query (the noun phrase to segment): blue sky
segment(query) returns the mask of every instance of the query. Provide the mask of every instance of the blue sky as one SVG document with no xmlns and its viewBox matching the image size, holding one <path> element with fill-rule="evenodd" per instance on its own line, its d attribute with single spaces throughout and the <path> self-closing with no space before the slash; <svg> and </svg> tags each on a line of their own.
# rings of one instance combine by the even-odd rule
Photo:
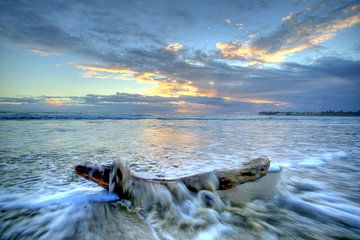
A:
<svg viewBox="0 0 360 240">
<path fill-rule="evenodd" d="M 38 1 L 31 3 L 27 1 L 0 1 L 0 110 L 35 111 L 49 110 L 60 111 L 105 111 L 127 113 L 172 113 L 184 114 L 201 113 L 253 113 L 266 110 L 291 111 L 360 110 L 360 1 L 217 1 L 203 1 Z"/>
</svg>

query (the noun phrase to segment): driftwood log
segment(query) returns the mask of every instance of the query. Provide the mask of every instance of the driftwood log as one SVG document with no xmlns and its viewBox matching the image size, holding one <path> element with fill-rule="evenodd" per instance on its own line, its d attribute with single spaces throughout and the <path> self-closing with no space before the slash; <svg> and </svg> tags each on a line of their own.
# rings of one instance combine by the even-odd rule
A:
<svg viewBox="0 0 360 240">
<path fill-rule="evenodd" d="M 237 168 L 221 170 L 216 170 L 209 172 L 201 173 L 193 175 L 170 179 L 162 178 L 155 178 L 139 176 L 134 173 L 130 172 L 126 166 L 122 165 L 92 166 L 85 164 L 76 166 L 75 169 L 76 174 L 83 177 L 88 180 L 96 183 L 100 186 L 113 192 L 126 199 L 130 199 L 131 191 L 128 185 L 126 186 L 125 182 L 142 182 L 166 185 L 176 182 L 183 183 L 190 191 L 195 192 L 206 190 L 214 191 L 219 190 L 228 190 L 246 182 L 253 181 L 266 175 L 270 164 L 269 158 L 264 157 L 260 157 L 243 164 Z"/>
</svg>

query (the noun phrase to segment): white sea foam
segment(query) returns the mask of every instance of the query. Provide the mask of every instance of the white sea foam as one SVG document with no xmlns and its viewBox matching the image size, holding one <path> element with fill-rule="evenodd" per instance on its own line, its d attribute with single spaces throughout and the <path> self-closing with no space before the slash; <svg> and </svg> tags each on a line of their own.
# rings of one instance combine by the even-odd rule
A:
<svg viewBox="0 0 360 240">
<path fill-rule="evenodd" d="M 281 166 L 277 164 L 273 163 L 271 163 L 268 170 L 268 173 L 278 172 L 281 171 Z"/>
<path fill-rule="evenodd" d="M 25 197 L 21 194 L 4 194 L 0 196 L 0 208 L 5 209 L 15 209 L 19 208 L 34 209 L 38 209 L 55 205 L 76 205 L 85 203 L 90 202 L 111 202 L 119 200 L 119 196 L 113 193 L 109 193 L 105 190 L 89 188 L 80 188 L 68 191 L 42 195 Z"/>
<path fill-rule="evenodd" d="M 196 193 L 190 192 L 186 186 L 181 182 L 174 181 L 167 184 L 162 184 L 145 181 L 133 176 L 127 167 L 126 163 L 119 161 L 114 164 L 121 169 L 122 175 L 123 188 L 131 193 L 131 199 L 135 206 L 140 207 L 143 211 L 144 216 L 152 227 L 153 227 L 161 238 L 172 239 L 186 239 L 196 235 L 195 239 L 217 239 L 223 235 L 231 233 L 231 228 L 227 226 L 223 223 L 223 216 L 227 206 L 218 195 L 214 192 L 203 190 Z M 210 175 L 208 179 L 202 179 L 205 185 L 211 185 L 213 181 Z"/>
<path fill-rule="evenodd" d="M 343 206 L 342 209 L 337 208 L 332 206 L 328 206 L 322 203 L 316 203 L 307 201 L 297 196 L 291 195 L 285 195 L 279 198 L 279 204 L 284 207 L 303 215 L 313 218 L 324 220 L 331 222 L 339 222 L 353 227 L 360 228 L 360 216 L 355 213 L 351 213 L 343 210 L 344 208 L 348 208 Z"/>
<path fill-rule="evenodd" d="M 339 151 L 335 152 L 329 152 L 315 156 L 312 156 L 305 159 L 297 164 L 303 167 L 312 168 L 318 167 L 327 163 L 328 161 L 333 160 L 340 159 L 348 156 L 348 154 L 344 151 Z"/>
<path fill-rule="evenodd" d="M 77 239 L 87 239 L 95 235 L 97 240 L 107 236 L 111 239 L 154 239 L 148 231 L 143 231 L 150 222 L 157 232 L 164 232 L 164 239 L 190 239 L 212 233 L 209 237 L 218 236 L 228 239 L 265 239 L 274 237 L 304 239 L 316 238 L 321 239 L 357 239 L 360 233 L 358 224 L 359 208 L 358 200 L 360 196 L 358 188 L 360 151 L 359 139 L 360 123 L 358 118 L 256 118 L 244 118 L 221 120 L 223 118 L 155 118 L 144 116 L 113 116 L 122 121 L 104 120 L 88 121 L 87 119 L 103 119 L 107 116 L 63 116 L 31 114 L 27 116 L 17 115 L 2 119 L 55 119 L 54 121 L 1 121 L 0 132 L 1 137 L 0 152 L 1 185 L 0 190 L 0 238 L 17 239 L 39 239 L 41 235 L 50 239 L 71 237 L 74 230 L 78 232 Z M 98 201 L 111 201 L 117 198 L 73 174 L 73 166 L 83 162 L 103 164 L 122 158 L 136 165 L 133 170 L 153 175 L 160 174 L 165 177 L 182 176 L 223 167 L 230 168 L 261 155 L 267 156 L 284 169 L 278 193 L 297 199 L 276 201 L 270 198 L 262 201 L 256 200 L 231 210 L 224 200 L 225 209 L 202 206 L 199 197 L 179 186 L 170 189 L 170 196 L 162 189 L 158 192 L 165 196 L 150 213 L 155 221 L 142 223 L 132 221 L 141 211 L 127 203 L 131 212 L 113 207 L 119 203 L 104 204 L 92 203 Z M 232 228 L 232 233 L 222 230 L 223 226 Z M 87 190 L 77 192 L 74 188 L 79 189 L 85 186 Z M 78 228 L 79 223 L 85 224 L 86 228 Z M 166 206 L 156 211 L 157 206 Z M 62 122 L 56 119 L 70 119 Z M 122 218 L 127 213 L 130 218 Z M 85 119 L 73 121 L 71 119 Z"/>
</svg>

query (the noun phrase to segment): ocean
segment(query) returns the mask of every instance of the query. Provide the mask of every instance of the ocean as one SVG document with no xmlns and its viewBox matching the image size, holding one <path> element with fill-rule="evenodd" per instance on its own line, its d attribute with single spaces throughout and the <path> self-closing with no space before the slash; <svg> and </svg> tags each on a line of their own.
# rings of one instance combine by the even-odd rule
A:
<svg viewBox="0 0 360 240">
<path fill-rule="evenodd" d="M 360 239 L 360 118 L 350 117 L 209 116 L 182 116 L 178 117 L 142 115 L 103 115 L 56 113 L 17 113 L 1 112 L 0 117 L 0 239 Z M 234 206 L 214 193 L 217 203 L 210 206 L 203 206 L 192 192 L 185 201 L 173 200 L 171 193 L 158 191 L 158 198 L 167 204 L 154 203 L 150 210 L 123 199 L 76 175 L 73 166 L 83 163 L 98 165 L 122 161 L 126 162 L 133 172 L 153 176 L 171 178 L 226 168 L 233 168 L 260 156 L 270 157 L 271 164 L 282 167 L 281 178 L 274 195 L 268 199 L 260 199 Z"/>
</svg>

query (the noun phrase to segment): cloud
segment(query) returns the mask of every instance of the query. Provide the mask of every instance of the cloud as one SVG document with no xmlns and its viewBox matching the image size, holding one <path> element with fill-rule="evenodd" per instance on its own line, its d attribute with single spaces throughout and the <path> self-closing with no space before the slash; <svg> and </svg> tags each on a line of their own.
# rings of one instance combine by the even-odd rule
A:
<svg viewBox="0 0 360 240">
<path fill-rule="evenodd" d="M 290 14 L 282 18 L 282 21 L 290 21 L 294 18 L 295 14 L 294 13 L 290 13 Z"/>
<path fill-rule="evenodd" d="M 226 18 L 224 21 L 226 22 L 224 23 L 231 25 L 232 22 L 230 18 Z"/>
<path fill-rule="evenodd" d="M 341 102 L 345 108 L 348 103 L 357 99 L 360 94 L 358 85 L 359 79 L 359 62 L 337 58 L 320 58 L 311 63 L 305 65 L 290 63 L 284 63 L 277 66 L 277 68 L 263 68 L 251 67 L 231 66 L 226 63 L 219 61 L 213 55 L 200 51 L 187 52 L 186 59 L 182 60 L 174 58 L 167 58 L 167 61 L 163 61 L 164 56 L 157 49 L 141 54 L 145 68 L 156 68 L 159 73 L 164 76 L 161 80 L 164 87 L 162 93 L 168 93 L 163 95 L 159 92 L 153 92 L 153 95 L 172 96 L 181 96 L 182 94 L 190 96 L 197 96 L 220 97 L 224 99 L 229 98 L 239 102 L 253 101 L 257 100 L 271 102 L 268 106 L 286 108 L 296 108 L 300 106 L 306 108 L 311 108 L 323 110 L 328 109 L 321 109 L 324 104 L 316 103 L 320 101 L 324 102 L 327 98 L 330 104 L 338 106 Z M 185 94 L 175 87 L 167 90 L 166 86 L 170 86 L 174 80 L 181 84 L 188 84 L 189 79 L 191 82 L 190 86 L 194 87 L 197 91 L 189 91 L 193 94 Z M 304 104 L 305 99 L 311 99 L 312 104 Z M 352 107 L 358 106 L 360 101 L 356 100 Z M 190 61 L 200 63 L 195 65 L 188 62 Z M 336 95 L 337 101 L 333 101 Z M 215 84 L 208 84 L 212 82 Z"/>
<path fill-rule="evenodd" d="M 241 43 L 234 41 L 217 43 L 216 47 L 220 50 L 221 54 L 224 58 L 237 59 L 253 63 L 275 63 L 282 62 L 286 56 L 314 47 L 334 37 L 338 31 L 348 28 L 356 24 L 360 23 L 359 2 L 353 2 L 347 5 L 339 7 L 330 7 L 333 5 L 316 5 L 311 9 L 306 9 L 302 12 L 296 13 L 291 13 L 282 19 L 283 21 L 279 28 L 272 32 L 268 35 L 254 40 L 250 42 Z"/>
<path fill-rule="evenodd" d="M 8 97 L 4 97 L 0 98 L 0 105 L 23 105 L 21 106 L 27 105 L 32 106 L 30 105 L 55 106 L 59 107 L 62 106 L 72 106 L 79 105 L 79 102 L 78 102 L 76 97 L 72 97 L 52 96 L 41 96 L 37 97 L 14 97 L 10 98 Z"/>
<path fill-rule="evenodd" d="M 116 68 L 102 67 L 92 66 L 80 65 L 76 65 L 76 67 L 82 70 L 98 72 L 115 73 L 133 73 L 135 72 L 130 69 L 126 68 Z"/>
<path fill-rule="evenodd" d="M 26 104 L 30 104 L 39 102 L 39 100 L 38 98 L 28 97 L 18 97 L 20 98 L 12 97 L 1 97 L 0 100 L 0 104 L 8 105 L 15 104 L 13 105 Z"/>
<path fill-rule="evenodd" d="M 65 102 L 56 98 L 55 98 L 48 97 L 44 99 L 44 103 L 48 105 L 59 106 L 64 106 L 65 104 Z"/>
<path fill-rule="evenodd" d="M 242 30 L 244 28 L 244 24 L 242 23 L 236 23 L 235 26 L 236 27 L 240 30 Z"/>
<path fill-rule="evenodd" d="M 155 44 L 159 45 L 163 43 L 158 36 L 146 30 L 135 21 L 131 21 L 127 16 L 134 11 L 136 7 L 135 3 L 131 3 L 123 4 L 119 1 L 114 1 L 108 5 L 95 1 L 78 1 L 74 2 L 52 1 L 54 2 L 40 1 L 35 4 L 24 1 L 0 1 L 0 40 L 14 46 L 28 49 L 35 54 L 43 55 L 60 54 L 76 54 L 89 57 L 99 58 L 110 53 L 114 53 L 119 54 L 122 48 L 137 45 L 151 45 Z M 118 8 L 122 9 L 122 14 L 118 14 Z"/>
<path fill-rule="evenodd" d="M 148 96 L 137 94 L 117 93 L 114 95 L 103 95 L 89 94 L 85 96 L 78 96 L 68 97 L 54 96 L 7 98 L 0 98 L 0 111 L 9 107 L 9 101 L 16 107 L 11 110 L 34 110 L 69 111 L 73 110 L 82 111 L 110 112 L 114 110 L 127 110 L 132 113 L 157 113 L 161 112 L 174 113 L 211 113 L 218 112 L 237 113 L 247 111 L 254 108 L 254 105 L 270 105 L 274 104 L 273 102 L 261 101 L 249 101 L 245 100 L 241 101 L 226 99 L 218 97 L 188 96 L 174 97 Z"/>
<path fill-rule="evenodd" d="M 135 81 L 146 86 L 147 91 L 135 96 L 131 95 L 90 95 L 81 97 L 59 98 L 53 96 L 25 99 L 3 99 L 1 104 L 10 103 L 30 106 L 39 105 L 64 105 L 50 107 L 91 106 L 101 106 L 107 109 L 133 107 L 137 110 L 148 108 L 152 111 L 176 111 L 181 106 L 182 111 L 205 109 L 234 112 L 246 110 L 252 111 L 279 108 L 296 108 L 300 107 L 321 109 L 327 100 L 329 105 L 359 107 L 359 62 L 337 58 L 319 58 L 305 65 L 285 62 L 286 56 L 314 47 L 332 38 L 340 31 L 359 23 L 359 2 L 326 2 L 298 13 L 291 13 L 283 19 L 279 18 L 280 25 L 264 37 L 258 32 L 245 42 L 230 41 L 226 42 L 219 42 L 214 50 L 200 50 L 177 37 L 186 35 L 183 39 L 189 38 L 188 33 L 197 34 L 193 25 L 202 26 L 209 23 L 209 19 L 224 27 L 224 16 L 231 17 L 233 24 L 239 20 L 233 15 L 209 16 L 215 8 L 208 4 L 198 3 L 188 3 L 183 6 L 177 5 L 170 1 L 159 2 L 131 1 L 126 4 L 120 1 L 113 1 L 110 5 L 99 1 L 62 1 L 29 3 L 25 1 L 0 1 L 0 41 L 30 50 L 39 55 L 66 54 L 70 57 L 76 57 L 78 63 L 72 63 L 86 78 L 109 79 L 116 81 Z M 270 1 L 252 1 L 228 2 L 220 2 L 216 8 L 243 10 L 247 9 L 268 8 Z M 279 64 L 265 66 L 255 65 L 244 66 L 235 64 L 227 59 L 243 60 L 252 63 L 275 62 Z M 204 5 L 199 14 L 191 14 L 191 6 Z M 251 28 L 250 23 L 245 20 L 246 28 Z"/>
<path fill-rule="evenodd" d="M 167 45 L 166 44 L 165 48 L 167 51 L 171 51 L 176 52 L 181 50 L 181 48 L 182 50 L 184 46 L 182 44 L 178 43 L 171 43 Z"/>
<path fill-rule="evenodd" d="M 30 108 L 41 104 L 49 106 L 49 102 L 44 99 L 55 99 L 61 102 L 63 110 L 76 107 L 95 109 L 99 111 L 110 111 L 129 110 L 133 108 L 135 112 L 156 113 L 157 110 L 161 112 L 175 113 L 179 111 L 187 112 L 191 111 L 207 113 L 227 113 L 254 112 L 266 110 L 291 110 L 310 111 L 334 109 L 343 110 L 358 110 L 360 106 L 360 62 L 332 57 L 320 58 L 308 65 L 285 62 L 278 68 L 235 67 L 217 62 L 201 53 L 193 55 L 193 60 L 204 62 L 205 67 L 182 64 L 168 65 L 172 68 L 169 72 L 165 66 L 160 73 L 167 77 L 158 81 L 164 84 L 157 86 L 159 91 L 172 94 L 150 94 L 145 95 L 120 93 L 113 95 L 88 95 L 80 97 L 62 97 L 46 96 L 35 98 L 0 98 L 1 106 L 9 106 L 9 102 Z M 182 79 L 182 83 L 186 84 L 185 79 L 192 79 L 190 86 L 210 95 L 190 94 L 184 94 L 181 88 L 188 85 L 172 86 L 170 79 Z M 154 75 L 144 72 L 136 72 L 133 76 L 146 81 L 153 81 Z M 96 69 L 113 72 L 118 70 L 97 67 Z M 118 68 L 120 75 L 124 68 Z M 213 81 L 214 85 L 209 85 L 209 80 Z M 56 108 L 60 106 L 50 106 Z"/>
<path fill-rule="evenodd" d="M 76 67 L 80 69 L 85 70 L 83 74 L 84 77 L 89 78 L 110 79 L 126 81 L 135 81 L 141 83 L 146 83 L 150 84 L 146 93 L 151 96 L 175 97 L 182 96 L 204 96 L 210 94 L 200 93 L 197 87 L 193 85 L 191 81 L 177 80 L 170 77 L 159 71 L 149 72 L 139 72 L 131 69 L 125 68 L 113 68 L 107 67 L 89 66 L 77 65 Z"/>
</svg>

